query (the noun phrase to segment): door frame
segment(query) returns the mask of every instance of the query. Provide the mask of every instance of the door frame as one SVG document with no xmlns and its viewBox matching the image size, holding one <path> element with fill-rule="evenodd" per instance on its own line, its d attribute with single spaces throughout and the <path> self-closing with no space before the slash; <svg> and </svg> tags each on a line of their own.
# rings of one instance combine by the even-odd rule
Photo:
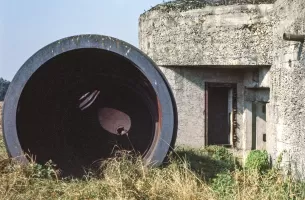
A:
<svg viewBox="0 0 305 200">
<path fill-rule="evenodd" d="M 214 87 L 224 87 L 228 88 L 232 90 L 232 112 L 229 117 L 230 137 L 230 144 L 226 145 L 227 144 L 220 145 L 223 146 L 236 147 L 237 137 L 236 133 L 237 121 L 237 83 L 228 83 L 210 82 L 205 82 L 204 100 L 205 100 L 204 110 L 205 120 L 205 143 L 206 147 L 209 144 L 208 139 L 208 116 L 209 112 L 208 109 L 209 101 L 208 103 L 209 92 L 209 88 Z M 229 104 L 229 100 L 228 98 L 228 102 Z"/>
</svg>

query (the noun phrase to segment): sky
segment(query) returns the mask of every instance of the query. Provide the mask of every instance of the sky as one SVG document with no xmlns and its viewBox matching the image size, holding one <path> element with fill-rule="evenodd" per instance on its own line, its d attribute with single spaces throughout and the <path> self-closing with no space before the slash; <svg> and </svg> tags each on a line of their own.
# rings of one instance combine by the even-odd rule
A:
<svg viewBox="0 0 305 200">
<path fill-rule="evenodd" d="M 163 2 L 163 0 L 69 0 L 0 0 L 0 77 L 11 81 L 16 73 L 26 60 L 43 47 L 59 39 L 70 36 L 80 34 L 98 34 L 110 36 L 123 40 L 137 47 L 138 47 L 138 18 L 145 10 L 149 10 L 151 7 Z"/>
</svg>

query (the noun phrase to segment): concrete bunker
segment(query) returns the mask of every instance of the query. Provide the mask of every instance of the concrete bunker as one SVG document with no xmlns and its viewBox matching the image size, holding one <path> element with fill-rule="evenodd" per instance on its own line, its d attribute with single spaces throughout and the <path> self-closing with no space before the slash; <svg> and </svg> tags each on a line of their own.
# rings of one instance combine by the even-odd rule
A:
<svg viewBox="0 0 305 200">
<path fill-rule="evenodd" d="M 305 178 L 304 167 L 305 147 L 304 121 L 305 117 L 304 106 L 305 102 L 304 81 L 304 19 L 304 0 L 291 0 L 227 0 L 182 1 L 178 0 L 159 4 L 141 15 L 139 20 L 140 48 L 156 62 L 168 79 L 176 97 L 179 115 L 179 126 L 177 143 L 185 145 L 201 147 L 209 143 L 206 134 L 206 117 L 205 110 L 209 107 L 205 105 L 205 83 L 228 83 L 237 85 L 236 138 L 233 133 L 233 152 L 238 152 L 243 159 L 247 156 L 247 152 L 253 149 L 266 149 L 274 162 L 278 156 L 283 156 L 283 164 L 285 168 L 291 170 L 297 178 Z M 227 102 L 226 95 L 222 102 L 223 106 Z M 218 143 L 228 143 L 227 136 L 225 141 L 218 141 Z M 222 113 L 227 109 L 223 107 Z M 222 120 L 226 121 L 227 116 Z M 228 130 L 223 136 L 228 134 Z"/>
<path fill-rule="evenodd" d="M 272 45 L 272 25 L 270 21 L 270 15 L 273 9 L 273 4 L 262 4 L 270 1 L 262 1 L 257 5 L 250 5 L 245 1 L 239 6 L 235 1 L 229 1 L 234 5 L 212 6 L 221 3 L 197 3 L 194 7 L 183 6 L 189 4 L 178 1 L 162 4 L 141 15 L 139 20 L 140 34 L 140 48 L 155 61 L 168 79 L 176 98 L 179 116 L 179 122 L 177 144 L 198 147 L 209 145 L 222 145 L 231 147 L 243 157 L 250 149 L 266 149 L 268 138 L 266 131 L 268 127 L 270 84 L 270 70 L 272 58 L 269 52 Z"/>
</svg>

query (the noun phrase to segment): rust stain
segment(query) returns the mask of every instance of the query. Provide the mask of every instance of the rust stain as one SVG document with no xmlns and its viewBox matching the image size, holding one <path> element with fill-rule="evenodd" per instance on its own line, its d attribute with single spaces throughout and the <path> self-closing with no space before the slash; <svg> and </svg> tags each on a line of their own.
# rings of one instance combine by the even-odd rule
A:
<svg viewBox="0 0 305 200">
<path fill-rule="evenodd" d="M 162 107 L 158 98 L 157 99 L 158 116 L 158 118 L 157 119 L 155 132 L 154 136 L 151 146 L 152 147 L 154 148 L 149 148 L 149 150 L 144 153 L 150 157 L 145 156 L 149 161 L 151 158 L 151 152 L 155 151 L 156 147 L 156 142 L 160 140 L 160 134 L 162 127 L 161 120 L 162 122 Z"/>
<path fill-rule="evenodd" d="M 113 108 L 108 108 L 107 107 L 99 109 L 98 114 L 98 116 L 100 124 L 103 128 L 104 129 L 113 134 L 120 135 L 124 135 L 124 134 L 128 135 L 128 133 L 131 127 L 131 118 L 125 113 L 119 110 L 117 110 Z"/>
<path fill-rule="evenodd" d="M 120 41 L 116 41 L 116 48 L 119 49 L 120 47 Z"/>
</svg>

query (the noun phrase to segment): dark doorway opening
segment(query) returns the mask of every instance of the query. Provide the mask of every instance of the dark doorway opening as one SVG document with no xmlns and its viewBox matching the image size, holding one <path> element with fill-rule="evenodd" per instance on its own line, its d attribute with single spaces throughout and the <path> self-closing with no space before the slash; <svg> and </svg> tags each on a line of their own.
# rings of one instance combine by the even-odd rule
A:
<svg viewBox="0 0 305 200">
<path fill-rule="evenodd" d="M 252 105 L 252 148 L 250 149 L 254 150 L 256 149 L 259 150 L 265 150 L 266 148 L 266 102 L 253 102 Z"/>
<path fill-rule="evenodd" d="M 234 142 L 233 139 L 234 139 L 233 135 L 235 129 L 234 124 L 236 113 L 236 84 L 212 83 L 206 83 L 206 106 L 205 104 L 206 112 L 206 145 L 219 145 L 232 146 Z"/>
</svg>

